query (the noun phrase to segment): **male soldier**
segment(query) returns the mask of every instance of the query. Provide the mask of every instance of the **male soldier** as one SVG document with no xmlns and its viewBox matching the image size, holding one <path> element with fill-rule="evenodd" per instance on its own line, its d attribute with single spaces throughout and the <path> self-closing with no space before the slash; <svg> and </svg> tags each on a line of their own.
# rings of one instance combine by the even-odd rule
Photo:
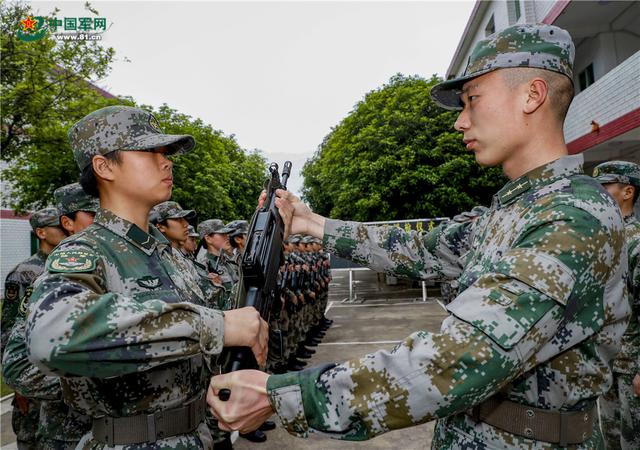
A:
<svg viewBox="0 0 640 450">
<path fill-rule="evenodd" d="M 372 268 L 419 280 L 447 277 L 459 279 L 460 295 L 446 307 L 451 315 L 443 322 L 440 333 L 415 332 L 391 351 L 384 350 L 337 365 L 331 364 L 294 374 L 266 375 L 256 371 L 241 371 L 213 378 L 207 399 L 225 427 L 249 429 L 275 410 L 288 432 L 302 437 L 315 430 L 341 439 L 362 440 L 395 429 L 437 419 L 432 449 L 562 449 L 601 449 L 602 436 L 597 425 L 596 399 L 611 386 L 610 364 L 628 321 L 629 309 L 626 293 L 627 260 L 624 254 L 624 226 L 618 207 L 597 182 L 583 174 L 581 155 L 567 156 L 562 124 L 573 95 L 572 78 L 573 45 L 567 32 L 551 25 L 514 25 L 478 43 L 471 53 L 464 77 L 437 84 L 430 93 L 437 103 L 451 109 L 463 108 L 454 125 L 481 165 L 500 166 L 510 180 L 494 197 L 490 208 L 477 222 L 461 270 L 450 256 L 447 237 L 327 219 L 314 213 L 290 192 L 279 190 L 277 204 L 288 231 L 323 237 L 326 250 Z M 231 399 L 224 403 L 216 395 L 222 387 L 231 389 Z"/>
<path fill-rule="evenodd" d="M 623 161 L 610 161 L 598 165 L 594 170 L 594 176 L 619 204 L 624 220 L 628 253 L 629 269 L 628 286 L 632 311 L 630 323 L 623 336 L 621 349 L 613 361 L 613 386 L 602 398 L 600 403 L 603 427 L 607 449 L 640 449 L 640 292 L 640 222 L 634 214 L 634 207 L 640 195 L 640 165 Z"/>
<path fill-rule="evenodd" d="M 92 428 L 90 417 L 79 413 L 70 408 L 63 402 L 59 378 L 45 375 L 35 366 L 29 362 L 25 334 L 26 307 L 14 325 L 3 356 L 3 377 L 5 382 L 21 395 L 39 402 L 41 406 L 36 434 L 38 448 L 55 450 L 75 448 L 81 437 Z M 54 192 L 54 199 L 60 215 L 60 224 L 68 236 L 81 231 L 90 225 L 99 206 L 97 198 L 87 195 L 78 182 L 58 188 Z"/>
<path fill-rule="evenodd" d="M 27 301 L 30 295 L 33 282 L 43 271 L 47 257 L 53 249 L 66 236 L 59 225 L 59 211 L 55 208 L 44 208 L 33 213 L 30 219 L 30 225 L 38 240 L 38 252 L 16 266 L 7 276 L 5 283 L 5 293 L 2 305 L 2 317 L 1 352 L 3 354 L 13 328 L 20 313 L 21 305 Z M 38 426 L 40 403 L 16 393 L 12 401 L 12 427 L 16 436 L 18 448 L 31 448 L 35 443 L 35 433 Z"/>
<path fill-rule="evenodd" d="M 65 240 L 49 257 L 44 273 L 35 284 L 27 321 L 27 342 L 30 360 L 41 368 L 61 377 L 64 400 L 70 407 L 92 417 L 92 431 L 82 438 L 78 448 L 212 448 L 211 437 L 204 420 L 204 393 L 209 361 L 226 345 L 248 345 L 262 364 L 265 359 L 267 326 L 250 307 L 223 313 L 203 306 L 214 292 L 205 290 L 194 267 L 174 252 L 162 234 L 147 222 L 151 207 L 170 198 L 172 187 L 172 162 L 166 156 L 190 151 L 196 143 L 191 136 L 163 134 L 155 117 L 141 109 L 122 106 L 112 106 L 96 110 L 69 129 L 70 144 L 81 173 L 80 181 L 85 192 L 100 198 L 100 206 L 93 225 Z"/>
<path fill-rule="evenodd" d="M 242 255 L 245 245 L 245 241 L 246 235 L 248 231 L 248 222 L 244 220 L 235 220 L 226 225 L 226 227 L 231 229 L 228 235 L 230 244 L 233 249 L 233 260 L 239 264 L 241 263 Z"/>
</svg>

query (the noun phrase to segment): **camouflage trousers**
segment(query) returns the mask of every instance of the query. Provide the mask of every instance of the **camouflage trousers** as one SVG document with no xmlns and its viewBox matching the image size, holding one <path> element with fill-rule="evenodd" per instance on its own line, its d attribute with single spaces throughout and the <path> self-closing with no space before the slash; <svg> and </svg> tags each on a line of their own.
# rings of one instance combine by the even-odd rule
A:
<svg viewBox="0 0 640 450">
<path fill-rule="evenodd" d="M 36 400 L 30 399 L 16 394 L 12 401 L 13 410 L 12 413 L 12 427 L 19 445 L 22 444 L 22 448 L 34 448 L 36 441 L 36 431 L 38 427 L 40 407 L 40 402 Z"/>
<path fill-rule="evenodd" d="M 634 394 L 632 383 L 634 375 L 618 373 L 614 372 L 614 379 L 612 387 L 600 400 L 601 423 L 605 439 L 607 450 L 640 450 L 640 398 Z"/>
</svg>

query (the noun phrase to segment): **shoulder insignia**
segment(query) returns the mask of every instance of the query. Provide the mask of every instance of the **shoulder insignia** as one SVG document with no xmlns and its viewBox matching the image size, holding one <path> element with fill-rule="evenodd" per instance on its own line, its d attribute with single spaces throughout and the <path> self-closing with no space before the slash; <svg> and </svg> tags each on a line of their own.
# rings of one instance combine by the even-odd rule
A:
<svg viewBox="0 0 640 450">
<path fill-rule="evenodd" d="M 97 256 L 93 253 L 83 250 L 61 250 L 51 255 L 47 261 L 47 269 L 49 272 L 72 273 L 90 272 L 95 270 L 96 266 Z"/>
<path fill-rule="evenodd" d="M 27 313 L 28 305 L 33 289 L 33 286 L 29 286 L 25 291 L 25 294 L 22 299 L 19 308 L 19 313 L 24 316 L 26 317 Z"/>
<path fill-rule="evenodd" d="M 138 279 L 137 282 L 141 287 L 150 289 L 154 289 L 160 286 L 160 280 L 158 277 L 146 276 L 145 277 Z"/>
<path fill-rule="evenodd" d="M 5 299 L 10 300 L 15 300 L 17 299 L 19 295 L 20 287 L 18 283 L 14 282 L 7 282 L 5 285 Z"/>
</svg>

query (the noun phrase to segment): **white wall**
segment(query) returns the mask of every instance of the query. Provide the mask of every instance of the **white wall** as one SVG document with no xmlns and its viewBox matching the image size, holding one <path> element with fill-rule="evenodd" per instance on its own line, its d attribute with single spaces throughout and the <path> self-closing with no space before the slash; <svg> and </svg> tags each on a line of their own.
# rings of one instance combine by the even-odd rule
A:
<svg viewBox="0 0 640 450">
<path fill-rule="evenodd" d="M 20 219 L 0 219 L 0 240 L 1 244 L 0 251 L 0 296 L 4 296 L 4 283 L 7 275 L 16 265 L 26 259 L 31 255 L 30 248 L 30 239 L 31 227 L 28 220 Z"/>
<path fill-rule="evenodd" d="M 598 80 L 585 91 L 577 95 L 574 99 L 568 113 L 564 128 L 565 140 L 569 142 L 591 132 L 591 120 L 595 121 L 601 126 L 631 111 L 640 107 L 640 90 L 637 85 L 640 78 L 640 51 L 639 51 Z"/>
</svg>

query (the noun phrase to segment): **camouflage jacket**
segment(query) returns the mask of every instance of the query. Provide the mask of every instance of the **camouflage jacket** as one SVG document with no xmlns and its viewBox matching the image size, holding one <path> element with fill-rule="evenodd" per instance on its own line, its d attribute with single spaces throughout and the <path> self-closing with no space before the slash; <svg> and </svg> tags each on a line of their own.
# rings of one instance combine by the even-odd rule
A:
<svg viewBox="0 0 640 450">
<path fill-rule="evenodd" d="M 13 327 L 19 314 L 20 306 L 22 302 L 30 294 L 31 286 L 36 279 L 44 270 L 47 257 L 43 252 L 39 251 L 16 266 L 6 277 L 4 297 L 2 304 L 2 326 L 1 339 L 0 358 L 3 353 Z"/>
<path fill-rule="evenodd" d="M 538 168 L 507 184 L 494 196 L 490 210 L 478 220 L 465 245 L 452 249 L 448 237 L 423 235 L 393 227 L 365 226 L 359 223 L 326 220 L 323 246 L 329 251 L 379 270 L 419 279 L 459 275 L 460 295 L 446 307 L 451 315 L 443 322 L 440 333 L 417 331 L 390 351 L 383 350 L 345 363 L 309 369 L 299 373 L 269 376 L 267 387 L 273 407 L 289 432 L 302 436 L 311 431 L 328 433 L 332 437 L 353 440 L 367 439 L 390 430 L 440 418 L 431 448 L 467 448 L 554 449 L 554 445 L 525 439 L 471 419 L 463 412 L 498 393 L 514 402 L 550 410 L 579 410 L 593 406 L 598 396 L 610 389 L 612 378 L 610 364 L 628 320 L 629 308 L 626 293 L 627 260 L 624 256 L 624 228 L 619 209 L 598 183 L 583 174 L 581 155 L 565 157 Z M 601 436 L 596 428 L 592 437 L 578 448 L 598 448 Z M 456 269 L 458 249 L 464 264 L 461 273 Z"/>
<path fill-rule="evenodd" d="M 198 263 L 205 266 L 208 272 L 210 267 L 217 270 L 221 279 L 225 292 L 220 297 L 217 307 L 222 310 L 229 310 L 234 308 L 232 303 L 236 290 L 237 282 L 232 274 L 235 269 L 222 254 L 220 255 L 216 255 L 207 251 L 201 254 L 201 257 Z"/>
<path fill-rule="evenodd" d="M 223 313 L 204 306 L 206 293 L 197 272 L 185 258 L 176 254 L 167 241 L 155 227 L 150 227 L 150 234 L 107 210 L 99 209 L 93 225 L 63 241 L 48 258 L 45 274 L 35 283 L 27 321 L 26 337 L 30 360 L 44 371 L 60 376 L 64 399 L 73 409 L 93 417 L 108 415 L 118 417 L 148 413 L 179 406 L 201 395 L 207 385 L 209 372 L 205 364 L 221 351 L 223 344 Z M 203 420 L 195 433 L 167 438 L 156 442 L 157 448 L 200 447 L 211 439 Z"/>
<path fill-rule="evenodd" d="M 40 403 L 40 413 L 38 419 L 38 428 L 36 434 L 36 439 L 54 440 L 68 443 L 77 442 L 91 428 L 91 422 L 89 416 L 77 412 L 67 406 L 62 399 L 62 391 L 59 377 L 45 374 L 28 360 L 28 353 L 25 338 L 25 314 L 21 313 L 12 330 L 2 361 L 2 372 L 4 381 L 18 393 L 30 399 L 37 399 Z"/>
<path fill-rule="evenodd" d="M 614 371 L 619 373 L 634 374 L 640 374 L 640 220 L 633 214 L 625 218 L 625 225 L 629 262 L 629 276 L 628 281 L 631 307 L 632 311 L 631 318 L 629 325 L 623 336 L 621 349 L 614 361 Z"/>
</svg>

